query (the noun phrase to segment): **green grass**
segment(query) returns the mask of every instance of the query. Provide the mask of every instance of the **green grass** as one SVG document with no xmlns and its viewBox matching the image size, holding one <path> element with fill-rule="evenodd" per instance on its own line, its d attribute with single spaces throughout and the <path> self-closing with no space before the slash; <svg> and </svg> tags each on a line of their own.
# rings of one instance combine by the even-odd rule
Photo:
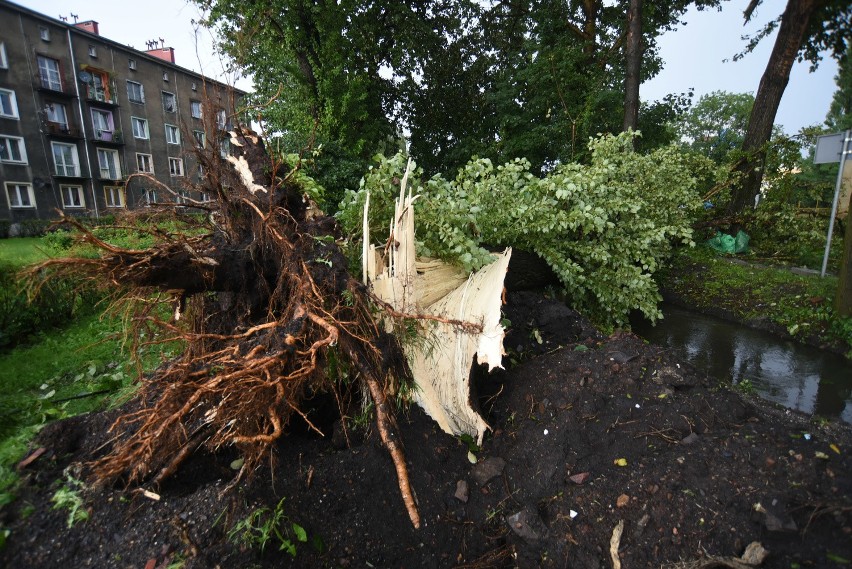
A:
<svg viewBox="0 0 852 569">
<path fill-rule="evenodd" d="M 48 255 L 41 237 L 22 237 L 16 238 L 0 239 L 0 262 L 5 261 L 17 267 L 21 267 L 46 259 Z"/>
<path fill-rule="evenodd" d="M 833 304 L 838 280 L 835 276 L 798 275 L 785 268 L 744 264 L 735 261 L 749 262 L 749 257 L 741 255 L 734 258 L 718 255 L 709 248 L 700 246 L 693 249 L 682 249 L 674 259 L 670 268 L 660 274 L 661 285 L 700 309 L 721 309 L 744 321 L 763 319 L 782 327 L 794 338 L 802 340 L 809 339 L 814 343 L 839 347 L 852 359 L 852 318 L 837 316 L 834 311 Z"/>
</svg>

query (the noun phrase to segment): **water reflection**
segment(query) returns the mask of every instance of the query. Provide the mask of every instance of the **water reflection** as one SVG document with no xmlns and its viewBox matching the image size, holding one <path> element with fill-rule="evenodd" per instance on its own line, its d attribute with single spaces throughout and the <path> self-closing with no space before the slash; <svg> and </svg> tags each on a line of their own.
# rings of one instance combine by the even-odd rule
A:
<svg viewBox="0 0 852 569">
<path fill-rule="evenodd" d="M 699 369 L 720 380 L 739 382 L 746 380 L 752 383 L 762 397 L 790 408 L 827 417 L 839 417 L 846 422 L 852 423 L 852 365 L 843 357 L 781 339 L 768 333 L 744 327 L 712 317 L 692 312 L 670 305 L 663 305 L 665 318 L 654 327 L 644 320 L 636 319 L 631 323 L 635 332 L 651 342 L 669 348 Z"/>
</svg>

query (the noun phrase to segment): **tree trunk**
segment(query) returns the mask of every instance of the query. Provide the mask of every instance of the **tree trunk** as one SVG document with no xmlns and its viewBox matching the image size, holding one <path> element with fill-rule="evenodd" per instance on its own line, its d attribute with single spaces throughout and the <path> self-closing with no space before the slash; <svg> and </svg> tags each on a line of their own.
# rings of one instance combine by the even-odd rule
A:
<svg viewBox="0 0 852 569">
<path fill-rule="evenodd" d="M 838 285 L 835 301 L 835 309 L 838 315 L 845 316 L 852 316 L 852 214 L 847 214 L 844 241 L 844 252 L 841 261 Z"/>
<path fill-rule="evenodd" d="M 754 198 L 758 195 L 764 172 L 764 165 L 766 153 L 766 144 L 770 139 L 777 111 L 783 94 L 788 82 L 791 69 L 802 43 L 811 15 L 821 4 L 821 0 L 789 0 L 782 16 L 779 31 L 768 63 L 759 85 L 743 145 L 743 149 L 748 156 L 736 169 L 743 176 L 736 184 L 727 210 L 728 214 L 736 214 L 754 203 Z"/>
<path fill-rule="evenodd" d="M 642 55 L 642 0 L 630 0 L 627 15 L 627 29 L 625 50 L 626 70 L 624 101 L 624 109 L 623 132 L 629 129 L 638 130 L 639 101 L 640 74 Z"/>
</svg>

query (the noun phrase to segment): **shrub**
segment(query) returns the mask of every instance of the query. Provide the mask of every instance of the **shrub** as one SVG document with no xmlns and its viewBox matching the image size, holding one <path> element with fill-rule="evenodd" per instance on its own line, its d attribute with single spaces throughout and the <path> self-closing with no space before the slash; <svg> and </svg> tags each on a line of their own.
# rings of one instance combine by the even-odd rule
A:
<svg viewBox="0 0 852 569">
<path fill-rule="evenodd" d="M 9 237 L 11 224 L 10 220 L 0 219 L 0 238 L 4 239 Z"/>
<path fill-rule="evenodd" d="M 51 223 L 51 220 L 37 219 L 26 219 L 18 223 L 18 237 L 38 237 L 44 235 L 47 231 Z"/>
<path fill-rule="evenodd" d="M 558 165 L 543 179 L 532 175 L 529 162 L 519 159 L 495 168 L 489 160 L 472 159 L 451 182 L 438 175 L 422 182 L 418 169 L 411 178 L 412 193 L 420 195 L 415 212 L 419 254 L 457 262 L 469 270 L 476 269 L 492 259 L 483 245 L 509 245 L 536 252 L 555 270 L 574 306 L 603 325 L 623 325 L 632 309 L 639 309 L 651 320 L 661 317 L 657 304 L 661 298 L 653 275 L 670 253 L 674 242 L 692 244 L 691 224 L 701 207 L 693 171 L 696 162 L 671 145 L 644 156 L 633 151 L 629 133 L 616 136 L 606 135 L 590 141 L 591 163 Z M 338 217 L 346 230 L 355 237 L 360 233 L 363 205 L 368 190 L 371 201 L 369 224 L 374 235 L 386 234 L 407 158 L 399 155 L 389 159 L 379 157 L 379 164 L 367 173 L 358 192 L 347 192 Z"/>
<path fill-rule="evenodd" d="M 23 284 L 16 275 L 16 267 L 9 262 L 0 262 L 0 349 L 10 348 L 24 341 L 32 334 L 43 328 L 55 326 L 68 321 L 74 314 L 91 308 L 99 297 L 95 291 L 69 280 L 54 280 L 47 283 L 29 300 Z"/>
</svg>

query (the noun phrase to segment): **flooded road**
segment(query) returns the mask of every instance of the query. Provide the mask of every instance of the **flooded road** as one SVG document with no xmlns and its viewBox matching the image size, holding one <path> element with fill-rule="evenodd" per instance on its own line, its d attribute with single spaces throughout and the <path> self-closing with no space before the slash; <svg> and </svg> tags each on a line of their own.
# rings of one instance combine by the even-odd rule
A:
<svg viewBox="0 0 852 569">
<path fill-rule="evenodd" d="M 720 381 L 737 383 L 748 381 L 762 397 L 790 408 L 811 414 L 840 419 L 852 424 L 852 364 L 844 357 L 782 339 L 772 334 L 690 311 L 665 303 L 662 308 L 665 316 L 655 327 L 643 320 L 631 321 L 634 332 L 649 341 L 672 350 L 699 370 Z"/>
</svg>

